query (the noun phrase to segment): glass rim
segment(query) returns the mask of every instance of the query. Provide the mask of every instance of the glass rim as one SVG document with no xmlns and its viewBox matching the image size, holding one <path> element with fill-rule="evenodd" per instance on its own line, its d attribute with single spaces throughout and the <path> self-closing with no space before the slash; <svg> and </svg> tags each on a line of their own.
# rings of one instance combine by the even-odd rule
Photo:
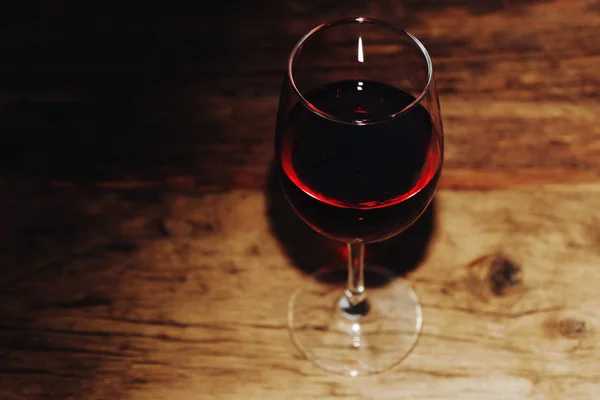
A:
<svg viewBox="0 0 600 400">
<path fill-rule="evenodd" d="M 420 104 L 423 99 L 429 91 L 433 77 L 433 68 L 430 56 L 424 45 L 413 35 L 407 31 L 382 20 L 365 17 L 350 17 L 327 22 L 317 26 L 305 34 L 296 44 L 292 50 L 288 59 L 287 72 L 288 81 L 301 102 L 312 112 L 331 121 L 352 125 L 368 125 L 377 123 L 392 119 L 407 112 L 416 106 Z M 390 29 L 398 34 L 408 37 L 417 47 L 421 52 L 425 59 L 427 66 L 427 80 L 418 97 L 404 108 L 398 111 L 383 117 L 372 119 L 348 121 L 326 112 L 320 109 L 310 102 L 305 97 L 297 86 L 294 77 L 293 70 L 297 54 L 309 38 L 320 32 L 332 27 L 354 23 L 363 24 L 363 23 L 376 25 Z"/>
</svg>

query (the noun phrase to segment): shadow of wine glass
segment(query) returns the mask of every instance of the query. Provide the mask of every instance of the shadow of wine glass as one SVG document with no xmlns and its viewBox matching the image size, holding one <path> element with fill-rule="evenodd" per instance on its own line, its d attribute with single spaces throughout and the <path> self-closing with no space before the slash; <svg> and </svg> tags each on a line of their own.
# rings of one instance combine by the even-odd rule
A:
<svg viewBox="0 0 600 400">
<path fill-rule="evenodd" d="M 333 268 L 345 266 L 347 258 L 347 250 L 344 244 L 330 239 L 316 232 L 300 219 L 288 203 L 282 191 L 272 164 L 269 169 L 266 188 L 267 214 L 271 229 L 285 253 L 291 260 L 293 265 L 307 274 L 312 274 L 324 268 Z M 385 267 L 398 277 L 404 276 L 413 271 L 418 267 L 427 253 L 428 247 L 435 230 L 435 197 L 424 214 L 410 227 L 402 233 L 384 241 L 367 245 L 365 252 L 365 264 Z M 346 276 L 343 268 L 341 268 L 339 276 L 335 275 L 329 283 L 340 283 L 345 281 Z M 377 286 L 379 282 L 371 280 L 367 272 L 366 279 L 369 286 Z"/>
</svg>

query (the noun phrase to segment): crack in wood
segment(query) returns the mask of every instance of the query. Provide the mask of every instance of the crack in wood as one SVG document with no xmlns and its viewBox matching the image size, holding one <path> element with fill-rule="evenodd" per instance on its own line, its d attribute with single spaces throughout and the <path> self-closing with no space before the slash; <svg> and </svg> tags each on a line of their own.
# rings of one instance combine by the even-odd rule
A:
<svg viewBox="0 0 600 400">
<path fill-rule="evenodd" d="M 565 306 L 556 306 L 511 313 L 488 311 L 484 310 L 470 309 L 462 307 L 443 307 L 436 304 L 422 304 L 422 307 L 444 311 L 452 311 L 487 317 L 492 317 L 506 319 L 517 319 L 533 315 L 546 313 L 557 312 L 565 310 Z"/>
</svg>

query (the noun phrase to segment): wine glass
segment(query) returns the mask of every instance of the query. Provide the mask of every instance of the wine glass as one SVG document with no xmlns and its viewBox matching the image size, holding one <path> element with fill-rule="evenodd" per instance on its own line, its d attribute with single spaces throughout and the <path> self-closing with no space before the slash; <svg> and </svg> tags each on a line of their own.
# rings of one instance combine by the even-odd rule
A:
<svg viewBox="0 0 600 400">
<path fill-rule="evenodd" d="M 347 285 L 345 290 L 335 286 L 336 279 L 346 274 L 347 270 L 323 266 L 308 286 L 295 293 L 289 302 L 288 322 L 293 342 L 304 356 L 327 371 L 353 376 L 379 373 L 401 362 L 410 352 L 416 343 L 422 324 L 421 308 L 413 290 L 383 267 L 364 267 L 365 244 L 381 241 L 400 233 L 416 221 L 428 206 L 436 189 L 443 161 L 443 130 L 430 57 L 424 46 L 411 34 L 380 20 L 360 17 L 339 20 L 323 24 L 308 32 L 296 45 L 290 55 L 280 99 L 275 140 L 275 164 L 280 183 L 287 200 L 296 213 L 317 232 L 348 245 Z M 366 296 L 365 280 L 374 284 Z"/>
</svg>

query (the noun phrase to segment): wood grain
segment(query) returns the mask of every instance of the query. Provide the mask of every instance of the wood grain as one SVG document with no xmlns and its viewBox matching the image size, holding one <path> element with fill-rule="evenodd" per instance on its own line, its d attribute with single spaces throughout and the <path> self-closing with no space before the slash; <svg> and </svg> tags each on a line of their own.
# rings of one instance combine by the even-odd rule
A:
<svg viewBox="0 0 600 400">
<path fill-rule="evenodd" d="M 242 1 L 226 13 L 221 4 L 211 16 L 203 8 L 177 9 L 169 4 L 157 9 L 149 5 L 113 8 L 98 3 L 89 9 L 60 7 L 53 11 L 39 9 L 44 21 L 26 30 L 35 18 L 25 11 L 13 17 L 0 35 L 4 55 L 0 65 L 5 81 L 0 98 L 0 129 L 7 133 L 0 138 L 0 170 L 45 182 L 51 179 L 63 185 L 95 185 L 114 188 L 157 187 L 178 190 L 180 182 L 196 190 L 262 187 L 272 155 L 272 140 L 280 86 L 288 53 L 298 38 L 317 23 L 353 14 L 380 17 L 406 27 L 424 42 L 433 58 L 442 107 L 447 142 L 444 188 L 489 189 L 543 183 L 596 182 L 600 169 L 599 114 L 599 43 L 596 39 L 600 16 L 596 0 L 542 1 L 453 0 L 346 2 L 341 9 L 336 1 L 291 1 L 253 3 Z"/>
<path fill-rule="evenodd" d="M 302 359 L 290 343 L 286 330 L 285 314 L 289 293 L 311 278 L 295 266 L 286 249 L 304 244 L 284 242 L 273 234 L 264 192 L 244 190 L 198 196 L 168 195 L 153 204 L 115 194 L 90 194 L 71 189 L 47 195 L 45 201 L 49 206 L 36 216 L 23 215 L 4 230 L 15 235 L 36 225 L 38 231 L 27 236 L 34 242 L 25 255 L 4 249 L 6 271 L 0 293 L 2 355 L 0 394 L 1 398 L 153 399 L 260 399 L 264 398 L 441 399 L 593 399 L 599 388 L 597 287 L 599 283 L 598 215 L 589 211 L 600 207 L 600 186 L 485 192 L 441 191 L 436 200 L 436 228 L 423 263 L 408 276 L 424 307 L 425 328 L 415 351 L 398 367 L 383 375 L 356 380 L 328 375 Z M 67 220 L 79 222 L 60 233 L 55 229 Z M 42 217 L 55 231 L 43 231 Z M 300 220 L 287 225 L 293 230 Z"/>
<path fill-rule="evenodd" d="M 0 14 L 0 387 L 0 399 L 210 399 L 532 399 L 595 399 L 600 389 L 598 335 L 600 157 L 599 2 L 595 0 L 443 0 L 369 1 L 295 0 L 239 1 L 189 5 L 128 2 L 115 7 L 105 2 L 17 2 Z M 274 191 L 269 173 L 276 111 L 284 63 L 295 41 L 316 24 L 350 15 L 371 15 L 407 28 L 424 42 L 433 57 L 445 126 L 445 162 L 440 192 L 430 212 L 405 234 L 367 250 L 367 260 L 392 266 L 414 286 L 424 306 L 425 327 L 416 349 L 400 366 L 382 375 L 355 380 L 327 375 L 301 358 L 288 339 L 285 316 L 289 294 L 310 279 L 309 272 L 323 263 L 343 262 L 343 250 L 304 226 Z"/>
</svg>

